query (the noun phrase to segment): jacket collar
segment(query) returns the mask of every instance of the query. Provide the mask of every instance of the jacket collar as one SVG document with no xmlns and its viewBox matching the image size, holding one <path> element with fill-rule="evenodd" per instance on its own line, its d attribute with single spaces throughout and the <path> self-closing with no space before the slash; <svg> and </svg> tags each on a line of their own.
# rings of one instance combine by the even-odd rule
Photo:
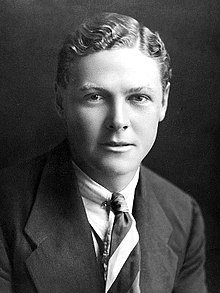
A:
<svg viewBox="0 0 220 293">
<path fill-rule="evenodd" d="M 139 232 L 141 251 L 141 292 L 164 293 L 172 291 L 177 265 L 178 258 L 169 245 L 169 241 L 172 235 L 173 229 L 163 209 L 158 201 L 156 194 L 157 190 L 155 190 L 149 178 L 148 172 L 146 172 L 146 168 L 142 167 L 141 169 L 140 180 L 136 190 L 133 212 L 137 224 L 137 228 Z"/>
<path fill-rule="evenodd" d="M 25 228 L 25 232 L 31 240 L 36 246 L 36 248 L 27 260 L 26 263 L 28 270 L 33 280 L 38 292 L 102 292 L 102 288 L 103 284 L 94 250 L 90 228 L 83 205 L 81 197 L 79 194 L 71 162 L 68 148 L 66 146 L 60 148 L 52 153 L 44 169 L 37 192 L 35 201 L 30 215 Z"/>
</svg>

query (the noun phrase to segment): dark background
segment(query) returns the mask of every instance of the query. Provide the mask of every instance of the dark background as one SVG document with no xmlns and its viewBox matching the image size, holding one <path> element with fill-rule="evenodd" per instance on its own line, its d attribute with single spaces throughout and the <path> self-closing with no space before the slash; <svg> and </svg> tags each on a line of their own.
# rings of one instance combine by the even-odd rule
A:
<svg viewBox="0 0 220 293">
<path fill-rule="evenodd" d="M 0 168 L 6 167 L 19 161 L 42 153 L 63 139 L 65 132 L 64 128 L 55 112 L 53 104 L 53 82 L 56 70 L 57 54 L 66 33 L 88 16 L 100 11 L 111 11 L 133 16 L 150 28 L 159 32 L 172 58 L 173 68 L 173 75 L 168 112 L 165 121 L 161 124 L 156 144 L 144 162 L 147 166 L 168 179 L 196 198 L 202 209 L 206 224 L 207 246 L 207 270 L 210 292 L 220 292 L 220 167 L 219 163 L 220 137 L 220 121 L 219 117 L 220 103 L 219 62 L 220 58 L 220 0 L 214 0 L 158 0 L 118 0 L 113 1 L 89 0 L 85 1 L 63 0 L 9 0 L 0 2 L 0 141 Z"/>
</svg>

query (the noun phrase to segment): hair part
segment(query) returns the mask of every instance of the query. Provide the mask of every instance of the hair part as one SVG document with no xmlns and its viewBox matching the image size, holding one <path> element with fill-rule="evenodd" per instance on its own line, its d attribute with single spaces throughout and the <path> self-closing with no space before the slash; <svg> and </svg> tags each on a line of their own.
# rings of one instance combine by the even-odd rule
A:
<svg viewBox="0 0 220 293">
<path fill-rule="evenodd" d="M 77 57 L 84 56 L 104 50 L 107 50 L 119 48 L 139 48 L 140 51 L 147 56 L 152 58 L 157 61 L 160 67 L 162 87 L 163 91 L 171 78 L 172 72 L 169 55 L 162 40 L 157 32 L 154 33 L 131 17 L 114 13 L 102 13 L 88 20 L 80 25 L 77 30 L 67 36 L 59 53 L 56 81 L 57 85 L 63 88 L 66 88 L 69 82 L 71 71 L 71 66 Z"/>
</svg>

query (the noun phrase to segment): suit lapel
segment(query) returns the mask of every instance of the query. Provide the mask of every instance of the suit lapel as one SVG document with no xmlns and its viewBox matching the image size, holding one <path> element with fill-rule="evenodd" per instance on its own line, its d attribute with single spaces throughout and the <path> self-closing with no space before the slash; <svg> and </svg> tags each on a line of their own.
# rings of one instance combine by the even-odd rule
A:
<svg viewBox="0 0 220 293">
<path fill-rule="evenodd" d="M 143 176 L 143 171 L 142 169 L 140 180 L 136 190 L 133 213 L 137 223 L 137 227 L 140 235 L 141 255 L 141 292 L 156 293 L 164 293 L 172 291 L 177 263 L 177 256 L 169 246 L 168 242 L 172 232 L 172 227 L 156 197 L 153 189 L 145 176 Z"/>
<path fill-rule="evenodd" d="M 71 162 L 67 151 L 59 151 L 51 156 L 43 172 L 33 208 L 25 228 L 25 232 L 36 248 L 27 260 L 26 265 L 36 287 L 38 292 L 84 292 L 102 292 L 102 283 L 99 271 L 92 240 L 90 228 L 82 201 L 77 188 L 76 181 Z"/>
</svg>

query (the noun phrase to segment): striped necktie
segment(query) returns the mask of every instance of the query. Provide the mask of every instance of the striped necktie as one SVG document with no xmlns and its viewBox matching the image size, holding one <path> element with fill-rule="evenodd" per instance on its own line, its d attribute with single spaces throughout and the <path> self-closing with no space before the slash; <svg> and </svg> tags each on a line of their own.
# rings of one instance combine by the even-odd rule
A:
<svg viewBox="0 0 220 293">
<path fill-rule="evenodd" d="M 125 199 L 123 195 L 118 193 L 113 193 L 111 201 L 111 208 L 115 214 L 115 218 L 112 231 L 111 240 L 109 259 L 108 264 L 106 284 L 106 288 L 105 293 L 140 293 L 139 281 L 140 275 L 140 254 L 139 237 L 135 221 L 133 217 L 129 212 Z"/>
</svg>

